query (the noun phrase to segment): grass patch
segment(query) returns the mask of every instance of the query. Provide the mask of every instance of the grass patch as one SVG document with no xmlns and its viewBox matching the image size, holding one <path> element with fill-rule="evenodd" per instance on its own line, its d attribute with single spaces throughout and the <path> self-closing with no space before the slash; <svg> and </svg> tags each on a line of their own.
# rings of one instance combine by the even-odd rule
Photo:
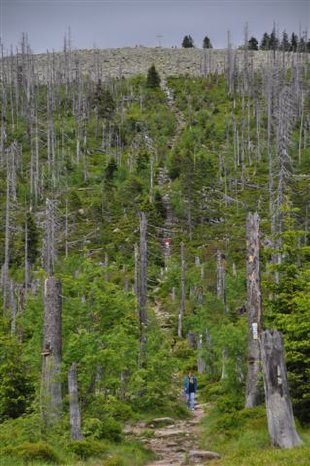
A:
<svg viewBox="0 0 310 466">
<path fill-rule="evenodd" d="M 221 403 L 219 407 L 215 407 L 205 419 L 203 425 L 202 448 L 209 449 L 217 452 L 223 457 L 219 460 L 215 460 L 208 463 L 210 465 L 233 466 L 298 466 L 305 466 L 309 464 L 310 450 L 310 430 L 300 430 L 300 435 L 303 441 L 303 445 L 292 449 L 281 449 L 272 447 L 270 441 L 267 424 L 266 414 L 264 406 L 251 409 L 232 410 L 228 412 L 221 411 Z"/>
<path fill-rule="evenodd" d="M 99 439 L 96 431 L 91 435 L 80 441 L 71 441 L 65 422 L 47 432 L 41 429 L 39 419 L 35 415 L 12 420 L 8 420 L 0 425 L 0 466 L 48 466 L 53 465 L 76 466 L 117 466 L 142 466 L 151 460 L 154 456 L 153 452 L 145 448 L 143 444 L 137 441 L 128 441 L 117 437 L 116 441 L 105 436 Z"/>
</svg>

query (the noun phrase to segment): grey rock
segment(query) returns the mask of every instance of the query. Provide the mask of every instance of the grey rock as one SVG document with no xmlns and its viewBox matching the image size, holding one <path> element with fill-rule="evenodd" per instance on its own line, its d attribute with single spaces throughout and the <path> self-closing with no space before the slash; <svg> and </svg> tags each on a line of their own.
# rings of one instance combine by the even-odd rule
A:
<svg viewBox="0 0 310 466">
<path fill-rule="evenodd" d="M 195 460 L 199 461 L 203 460 L 220 459 L 221 457 L 218 453 L 210 451 L 204 450 L 190 450 L 188 454 L 190 460 Z"/>
</svg>

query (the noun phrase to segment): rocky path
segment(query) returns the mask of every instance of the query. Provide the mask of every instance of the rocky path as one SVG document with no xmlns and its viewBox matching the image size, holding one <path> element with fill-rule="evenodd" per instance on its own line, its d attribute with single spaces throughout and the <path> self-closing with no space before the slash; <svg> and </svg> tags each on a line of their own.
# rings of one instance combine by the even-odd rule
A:
<svg viewBox="0 0 310 466">
<path fill-rule="evenodd" d="M 200 449 L 200 423 L 204 413 L 205 405 L 197 405 L 195 410 L 190 418 L 186 420 L 175 420 L 169 417 L 153 419 L 150 423 L 139 422 L 136 426 L 128 427 L 125 432 L 127 435 L 136 436 L 149 448 L 155 452 L 157 459 L 147 466 L 175 466 L 192 465 L 201 466 L 205 465 L 208 460 L 221 458 L 217 453 Z"/>
</svg>

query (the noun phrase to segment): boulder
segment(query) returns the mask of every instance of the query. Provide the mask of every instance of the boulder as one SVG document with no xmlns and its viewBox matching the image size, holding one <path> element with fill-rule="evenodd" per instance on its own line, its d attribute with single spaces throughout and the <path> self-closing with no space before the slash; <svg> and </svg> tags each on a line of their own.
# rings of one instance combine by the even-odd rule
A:
<svg viewBox="0 0 310 466">
<path fill-rule="evenodd" d="M 174 420 L 170 417 L 162 417 L 160 418 L 156 418 L 149 422 L 148 425 L 149 427 L 153 427 L 157 428 L 158 427 L 162 427 L 170 425 L 174 425 Z"/>
</svg>

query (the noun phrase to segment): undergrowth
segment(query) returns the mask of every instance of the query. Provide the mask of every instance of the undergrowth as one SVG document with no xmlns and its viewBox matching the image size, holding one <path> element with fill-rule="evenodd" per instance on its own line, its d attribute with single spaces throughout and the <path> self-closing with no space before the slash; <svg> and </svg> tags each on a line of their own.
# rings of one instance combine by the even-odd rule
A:
<svg viewBox="0 0 310 466">
<path fill-rule="evenodd" d="M 303 443 L 301 446 L 290 449 L 284 449 L 276 448 L 271 445 L 267 424 L 266 410 L 264 405 L 254 408 L 240 408 L 240 399 L 235 398 L 235 406 L 227 394 L 223 393 L 214 398 L 212 402 L 213 406 L 203 422 L 201 446 L 203 448 L 215 451 L 221 455 L 221 459 L 208 462 L 208 465 L 237 466 L 260 466 L 264 465 L 273 466 L 290 466 L 297 465 L 305 466 L 309 464 L 310 450 L 310 430 L 298 427 L 298 431 Z M 209 386 L 207 392 L 212 400 L 212 393 L 218 393 L 219 389 L 218 383 Z"/>
</svg>

